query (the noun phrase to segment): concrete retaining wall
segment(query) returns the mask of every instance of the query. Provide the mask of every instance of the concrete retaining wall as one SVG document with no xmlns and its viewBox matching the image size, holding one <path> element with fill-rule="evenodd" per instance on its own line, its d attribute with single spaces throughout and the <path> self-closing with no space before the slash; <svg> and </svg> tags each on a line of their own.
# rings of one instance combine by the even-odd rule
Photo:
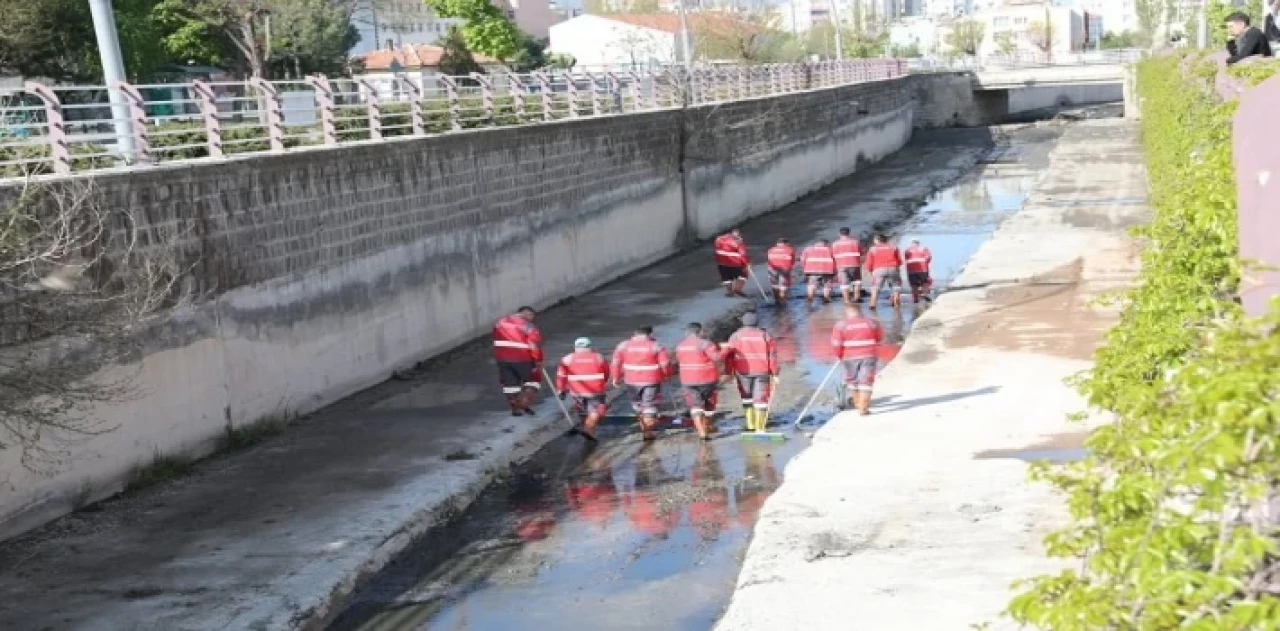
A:
<svg viewBox="0 0 1280 631">
<path fill-rule="evenodd" d="M 696 108 L 458 134 L 99 176 L 95 182 L 107 204 L 133 209 L 151 239 L 181 233 L 181 248 L 200 258 L 195 281 L 211 298 L 181 313 L 149 339 L 144 359 L 136 366 L 114 368 L 135 373 L 142 397 L 101 408 L 96 415 L 111 432 L 76 439 L 58 472 L 43 476 L 25 470 L 13 450 L 0 451 L 0 538 L 8 537 L 118 490 L 131 469 L 159 453 L 207 453 L 225 428 L 287 413 L 306 413 L 385 379 L 394 371 L 484 334 L 495 318 L 522 304 L 545 305 L 593 288 L 752 216 L 773 210 L 903 146 L 912 130 L 914 79 L 898 79 Z"/>
</svg>

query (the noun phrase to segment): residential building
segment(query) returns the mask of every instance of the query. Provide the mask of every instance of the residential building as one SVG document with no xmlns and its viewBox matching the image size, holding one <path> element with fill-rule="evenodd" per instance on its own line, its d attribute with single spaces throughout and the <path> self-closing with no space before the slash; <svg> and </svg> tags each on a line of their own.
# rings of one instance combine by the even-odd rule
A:
<svg viewBox="0 0 1280 631">
<path fill-rule="evenodd" d="M 908 17 L 891 26 L 889 30 L 889 40 L 892 45 L 901 47 L 914 46 L 923 54 L 931 54 L 941 51 L 942 40 L 940 36 L 940 20 L 935 20 L 918 17 Z"/>
<path fill-rule="evenodd" d="M 796 33 L 802 33 L 809 30 L 816 24 L 830 20 L 831 14 L 831 0 L 789 0 L 776 6 L 776 10 L 780 19 L 779 28 L 785 31 Z"/>
<path fill-rule="evenodd" d="M 435 44 L 443 38 L 451 27 L 465 25 L 465 20 L 453 18 L 440 18 L 435 16 L 422 0 L 361 0 L 354 5 L 350 20 L 361 38 L 348 54 L 357 57 L 381 49 L 395 49 L 410 45 Z"/>
<path fill-rule="evenodd" d="M 1013 2 L 975 13 L 974 17 L 986 25 L 983 42 L 978 51 L 981 57 L 1001 53 L 1041 56 L 1082 50 L 1085 39 L 1085 29 L 1081 14 L 1069 8 L 1056 7 L 1044 2 Z"/>
<path fill-rule="evenodd" d="M 550 26 L 550 52 L 572 55 L 579 66 L 635 69 L 653 67 L 683 62 L 686 58 L 681 38 L 681 17 L 675 13 L 640 14 L 582 15 Z M 695 40 L 700 33 L 721 31 L 725 33 L 746 33 L 759 27 L 742 21 L 730 12 L 690 12 L 687 17 L 689 28 Z"/>
<path fill-rule="evenodd" d="M 522 31 L 539 39 L 545 39 L 549 37 L 549 30 L 552 25 L 562 20 L 552 9 L 550 0 L 490 0 L 492 4 L 503 10 L 508 18 L 514 22 Z"/>
<path fill-rule="evenodd" d="M 1066 6 L 1073 9 L 1082 14 L 1087 14 L 1091 17 L 1096 16 L 1100 17 L 1102 31 L 1117 33 L 1128 31 L 1137 32 L 1140 28 L 1137 17 L 1135 0 L 1071 0 Z"/>
</svg>

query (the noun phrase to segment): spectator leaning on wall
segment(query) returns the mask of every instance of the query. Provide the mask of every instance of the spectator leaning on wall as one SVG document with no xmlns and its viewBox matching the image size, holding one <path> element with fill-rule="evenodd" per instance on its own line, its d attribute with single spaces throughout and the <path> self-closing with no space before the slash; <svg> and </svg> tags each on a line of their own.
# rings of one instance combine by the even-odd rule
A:
<svg viewBox="0 0 1280 631">
<path fill-rule="evenodd" d="M 1226 45 L 1229 55 L 1226 64 L 1234 64 L 1248 57 L 1257 56 L 1272 57 L 1271 48 L 1263 34 L 1258 28 L 1250 26 L 1250 18 L 1245 13 L 1237 12 L 1229 15 L 1226 19 L 1226 25 L 1230 38 Z"/>
</svg>

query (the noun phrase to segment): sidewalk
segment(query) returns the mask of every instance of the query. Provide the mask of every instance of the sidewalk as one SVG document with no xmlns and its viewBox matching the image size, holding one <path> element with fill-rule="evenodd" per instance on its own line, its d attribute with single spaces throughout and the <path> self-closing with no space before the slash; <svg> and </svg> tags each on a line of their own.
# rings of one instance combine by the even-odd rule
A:
<svg viewBox="0 0 1280 631">
<path fill-rule="evenodd" d="M 416 536 L 468 504 L 489 481 L 566 428 L 554 401 L 544 400 L 537 419 L 508 417 L 497 386 L 486 339 L 434 361 L 410 382 L 390 382 L 345 400 L 256 447 L 202 464 L 195 474 L 70 516 L 0 546 L 0 628 L 215 630 L 313 628 L 332 615 L 359 582 L 384 566 Z M 963 174 L 981 154 L 982 130 L 934 133 L 854 177 L 743 227 L 757 262 L 774 237 L 786 235 L 800 242 L 833 228 L 824 221 L 855 214 L 846 224 L 862 233 L 900 223 L 931 191 Z M 570 350 L 574 337 L 588 334 L 606 353 L 638 324 L 654 324 L 660 341 L 674 346 L 688 320 L 708 322 L 734 314 L 752 303 L 722 297 L 708 246 L 661 263 L 550 310 L 537 320 L 545 335 L 548 364 Z"/>
<path fill-rule="evenodd" d="M 1083 409 L 1083 402 L 1061 379 L 1089 366 L 1091 354 L 1115 314 L 1092 311 L 1085 304 L 1099 293 L 1127 285 L 1136 271 L 1136 250 L 1124 230 L 1144 218 L 1146 182 L 1133 121 L 1108 119 L 1069 125 L 1051 156 L 1051 167 L 1024 206 L 985 243 L 948 292 L 920 319 L 896 361 L 880 377 L 870 418 L 843 413 L 816 434 L 815 445 L 788 465 L 785 482 L 764 507 L 730 607 L 716 629 L 720 631 L 791 629 L 966 629 L 980 621 L 1007 628 L 998 617 L 1012 595 L 1009 584 L 1016 579 L 1058 569 L 1058 563 L 1044 557 L 1040 540 L 1066 517 L 1062 499 L 1045 486 L 1028 483 L 1024 459 L 1079 457 L 1083 427 L 1066 422 L 1066 414 Z"/>
</svg>

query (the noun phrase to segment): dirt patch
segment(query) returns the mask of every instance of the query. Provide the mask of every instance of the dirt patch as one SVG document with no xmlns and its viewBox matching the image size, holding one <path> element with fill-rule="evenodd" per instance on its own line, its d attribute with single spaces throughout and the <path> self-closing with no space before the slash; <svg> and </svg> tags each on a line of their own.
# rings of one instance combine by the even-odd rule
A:
<svg viewBox="0 0 1280 631">
<path fill-rule="evenodd" d="M 984 450 L 973 455 L 974 459 L 1006 459 L 1067 461 L 1081 459 L 1087 454 L 1084 444 L 1089 432 L 1080 431 L 1063 433 L 1051 435 L 1045 440 L 1023 447 L 1011 449 L 998 449 Z"/>
<path fill-rule="evenodd" d="M 1103 334 L 1115 320 L 1113 314 L 1091 309 L 1088 304 L 1092 296 L 1082 290 L 1083 259 L 1078 258 L 1071 263 L 1014 284 L 988 289 L 983 297 L 990 307 L 949 333 L 945 340 L 948 347 L 956 348 L 977 347 L 1045 353 L 1073 359 L 1090 360 Z"/>
<path fill-rule="evenodd" d="M 1103 205 L 1095 207 L 1085 207 L 1072 209 L 1064 213 L 1062 217 L 1063 222 L 1073 227 L 1082 228 L 1094 228 L 1106 230 L 1114 230 L 1127 228 L 1145 223 L 1147 219 L 1145 213 L 1136 212 L 1132 209 L 1123 209 L 1119 210 Z"/>
</svg>

